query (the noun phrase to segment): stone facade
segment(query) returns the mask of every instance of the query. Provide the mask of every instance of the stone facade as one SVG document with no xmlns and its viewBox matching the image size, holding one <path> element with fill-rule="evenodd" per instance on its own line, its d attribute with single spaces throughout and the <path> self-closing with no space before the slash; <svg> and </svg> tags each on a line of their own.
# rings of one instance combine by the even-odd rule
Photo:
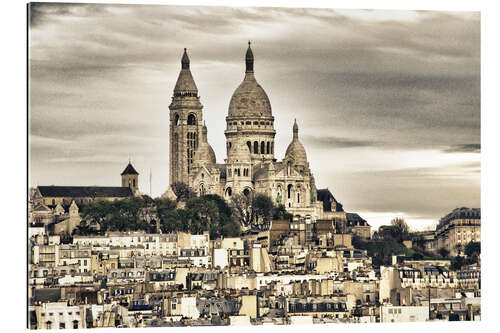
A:
<svg viewBox="0 0 500 333">
<path fill-rule="evenodd" d="M 450 255 L 454 256 L 457 255 L 464 250 L 465 246 L 471 242 L 480 242 L 481 212 L 479 208 L 463 208 L 457 208 L 442 218 L 440 220 L 435 232 L 435 241 L 436 245 L 434 248 L 438 251 L 443 248 L 449 251 Z"/>
<path fill-rule="evenodd" d="M 185 49 L 181 62 L 182 68 L 175 86 L 170 111 L 170 183 L 181 182 L 188 184 L 198 195 L 209 194 L 216 194 L 229 201 L 233 195 L 257 193 L 268 195 L 277 204 L 282 204 L 294 215 L 316 219 L 323 212 L 323 204 L 319 202 L 314 177 L 310 169 L 305 149 L 299 139 L 299 130 L 297 122 L 292 125 L 293 139 L 282 162 L 275 159 L 274 140 L 276 134 L 270 101 L 265 91 L 256 80 L 254 70 L 254 56 L 249 44 L 245 57 L 246 69 L 243 81 L 236 89 L 230 100 L 225 132 L 226 140 L 227 157 L 223 163 L 217 163 L 214 151 L 207 141 L 207 128 L 203 122 L 202 108 L 197 88 L 190 70 L 190 61 Z"/>
</svg>

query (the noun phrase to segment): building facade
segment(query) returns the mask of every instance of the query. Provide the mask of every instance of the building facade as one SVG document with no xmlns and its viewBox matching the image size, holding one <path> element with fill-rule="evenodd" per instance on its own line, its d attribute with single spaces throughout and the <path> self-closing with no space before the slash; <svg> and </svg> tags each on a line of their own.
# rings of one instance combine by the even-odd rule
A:
<svg viewBox="0 0 500 333">
<path fill-rule="evenodd" d="M 284 159 L 278 162 L 275 157 L 274 142 L 276 134 L 270 101 L 265 91 L 256 79 L 254 69 L 254 56 L 249 43 L 245 58 L 246 69 L 243 80 L 232 95 L 229 105 L 225 132 L 227 157 L 223 163 L 217 163 L 215 153 L 207 140 L 207 128 L 203 122 L 203 113 L 197 88 L 190 70 L 190 61 L 185 49 L 181 62 L 181 71 L 178 77 L 170 106 L 170 183 L 181 182 L 189 185 L 198 195 L 209 194 L 216 194 L 228 200 L 235 194 L 249 195 L 253 193 L 265 194 L 271 198 L 275 204 L 283 204 L 293 215 L 317 217 L 323 209 L 323 204 L 318 202 L 318 195 L 314 177 L 309 167 L 306 151 L 299 138 L 299 128 L 296 120 L 292 128 L 293 138 L 287 149 Z"/>
<path fill-rule="evenodd" d="M 442 218 L 436 227 L 435 236 L 436 249 L 438 250 L 443 248 L 449 251 L 450 255 L 455 256 L 463 251 L 466 245 L 472 242 L 480 242 L 481 212 L 479 208 L 457 208 Z"/>
</svg>

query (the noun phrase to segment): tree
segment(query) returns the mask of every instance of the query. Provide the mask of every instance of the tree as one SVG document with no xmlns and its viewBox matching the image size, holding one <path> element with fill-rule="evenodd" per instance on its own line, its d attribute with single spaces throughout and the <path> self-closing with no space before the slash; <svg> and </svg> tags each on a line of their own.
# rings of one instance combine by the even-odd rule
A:
<svg viewBox="0 0 500 333">
<path fill-rule="evenodd" d="M 273 208 L 272 212 L 272 216 L 273 220 L 291 220 L 293 217 L 293 215 L 287 212 L 285 207 L 283 204 L 279 204 L 279 205 Z"/>
<path fill-rule="evenodd" d="M 244 196 L 246 195 L 236 193 L 231 196 L 231 201 L 230 206 L 232 209 L 232 214 L 235 219 L 241 226 L 246 227 L 250 227 L 254 219 L 254 213 L 252 207 L 252 195 Z"/>
<path fill-rule="evenodd" d="M 232 212 L 231 208 L 224 199 L 217 195 L 213 194 L 203 196 L 208 200 L 215 202 L 218 208 L 219 212 L 219 224 L 217 230 L 211 230 L 211 237 L 226 236 L 239 236 L 241 231 L 240 225 L 232 216 Z"/>
<path fill-rule="evenodd" d="M 463 256 L 457 256 L 453 258 L 452 257 L 451 264 L 450 268 L 453 270 L 459 270 L 466 264 L 465 259 Z"/>
<path fill-rule="evenodd" d="M 438 250 L 438 254 L 443 258 L 447 258 L 448 257 L 450 252 L 445 248 L 441 248 Z"/>
<path fill-rule="evenodd" d="M 464 253 L 469 257 L 473 256 L 475 254 L 480 255 L 481 251 L 481 243 L 479 242 L 470 242 L 465 246 L 465 250 Z"/>
<path fill-rule="evenodd" d="M 219 218 L 219 211 L 216 203 L 215 202 L 204 197 L 200 197 L 198 198 L 193 198 L 188 200 L 186 204 L 185 210 L 187 211 L 189 219 L 189 231 L 194 234 L 201 234 L 203 231 L 218 230 Z"/>
<path fill-rule="evenodd" d="M 255 219 L 255 223 L 258 224 L 260 220 L 264 224 L 270 223 L 272 216 L 274 205 L 270 197 L 262 194 L 256 194 L 252 199 L 252 206 L 254 213 Z"/>
<path fill-rule="evenodd" d="M 94 201 L 86 205 L 82 210 L 82 218 L 90 224 L 94 223 L 98 224 L 103 232 L 107 231 L 109 223 L 109 219 L 112 213 L 112 203 L 108 201 L 102 200 L 97 200 L 99 201 Z"/>
<path fill-rule="evenodd" d="M 172 190 L 176 196 L 177 197 L 177 201 L 186 201 L 192 198 L 196 197 L 196 193 L 186 184 L 181 182 L 175 182 L 171 184 Z"/>
<path fill-rule="evenodd" d="M 158 198 L 154 200 L 154 204 L 156 207 L 158 217 L 160 221 L 161 231 L 167 233 L 174 232 L 181 229 L 180 217 L 176 208 L 176 202 L 172 200 L 164 198 Z"/>
<path fill-rule="evenodd" d="M 409 232 L 409 228 L 406 222 L 403 218 L 399 217 L 397 217 L 391 220 L 391 226 L 393 226 L 396 232 L 397 232 L 396 237 L 397 238 L 401 241 L 409 239 L 408 238 Z"/>
</svg>

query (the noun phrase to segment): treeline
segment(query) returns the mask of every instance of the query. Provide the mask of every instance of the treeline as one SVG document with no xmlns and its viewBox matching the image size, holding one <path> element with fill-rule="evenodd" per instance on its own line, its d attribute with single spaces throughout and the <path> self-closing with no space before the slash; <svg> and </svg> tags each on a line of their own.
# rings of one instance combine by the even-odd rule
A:
<svg viewBox="0 0 500 333">
<path fill-rule="evenodd" d="M 478 263 L 480 254 L 480 243 L 471 243 L 456 249 L 464 255 L 453 256 L 444 248 L 439 250 L 437 254 L 427 251 L 419 241 L 412 242 L 412 247 L 408 248 L 402 243 L 411 239 L 409 228 L 403 218 L 396 218 L 392 220 L 390 225 L 383 225 L 374 233 L 372 239 L 368 240 L 364 240 L 358 237 L 353 237 L 353 245 L 355 248 L 362 249 L 367 251 L 368 256 L 372 257 L 372 262 L 375 267 L 392 264 L 392 256 L 395 255 L 401 256 L 408 260 L 439 259 L 447 259 L 451 260 L 451 264 L 450 268 L 453 270 L 460 270 L 462 266 L 471 264 Z"/>
<path fill-rule="evenodd" d="M 291 219 L 291 215 L 286 210 L 283 205 L 275 206 L 270 198 L 264 195 L 233 195 L 233 199 L 228 203 L 218 195 L 205 195 L 197 198 L 193 191 L 185 185 L 177 184 L 172 187 L 177 196 L 177 202 L 166 198 L 159 198 L 153 199 L 148 196 L 137 197 L 116 201 L 93 201 L 81 209 L 82 223 L 74 232 L 83 235 L 98 233 L 102 234 L 108 231 L 136 231 L 157 232 L 158 225 L 163 233 L 182 231 L 198 235 L 208 230 L 212 239 L 220 237 L 237 236 L 241 234 L 242 230 L 254 227 L 261 227 L 274 219 Z M 98 231 L 91 226 L 99 226 Z"/>
</svg>

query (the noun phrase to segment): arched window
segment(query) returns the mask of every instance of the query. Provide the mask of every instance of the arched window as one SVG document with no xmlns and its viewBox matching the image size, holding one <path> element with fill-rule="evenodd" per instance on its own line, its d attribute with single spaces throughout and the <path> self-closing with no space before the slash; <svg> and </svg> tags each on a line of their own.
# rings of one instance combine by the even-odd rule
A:
<svg viewBox="0 0 500 333">
<path fill-rule="evenodd" d="M 190 125 L 196 125 L 196 118 L 194 114 L 189 114 L 188 117 L 187 124 Z"/>
<path fill-rule="evenodd" d="M 287 196 L 289 200 L 291 197 L 292 184 L 289 184 L 287 188 Z"/>
<path fill-rule="evenodd" d="M 206 194 L 205 188 L 203 184 L 200 184 L 200 196 L 202 196 Z"/>
<path fill-rule="evenodd" d="M 251 142 L 249 141 L 247 141 L 247 145 L 249 149 L 249 150 L 251 154 Z"/>
<path fill-rule="evenodd" d="M 238 176 L 240 176 L 240 168 L 237 169 Z"/>
<path fill-rule="evenodd" d="M 258 154 L 258 143 L 256 140 L 254 143 L 254 154 Z"/>
<path fill-rule="evenodd" d="M 297 192 L 297 203 L 300 203 L 300 192 Z"/>
<path fill-rule="evenodd" d="M 274 142 L 271 142 L 271 154 L 274 154 Z"/>
<path fill-rule="evenodd" d="M 265 143 L 263 140 L 261 143 L 261 154 L 264 154 L 265 152 Z"/>
<path fill-rule="evenodd" d="M 179 125 L 180 118 L 178 114 L 175 114 L 175 116 L 174 125 L 177 126 Z"/>
<path fill-rule="evenodd" d="M 226 196 L 230 197 L 232 195 L 232 191 L 231 187 L 228 187 L 226 190 Z"/>
<path fill-rule="evenodd" d="M 244 195 L 248 197 L 250 193 L 250 190 L 247 188 L 245 188 L 243 192 Z"/>
<path fill-rule="evenodd" d="M 266 153 L 269 154 L 270 154 L 270 142 L 267 142 L 267 146 Z"/>
<path fill-rule="evenodd" d="M 289 161 L 287 164 L 287 175 L 290 176 L 291 172 L 291 164 Z"/>
</svg>

